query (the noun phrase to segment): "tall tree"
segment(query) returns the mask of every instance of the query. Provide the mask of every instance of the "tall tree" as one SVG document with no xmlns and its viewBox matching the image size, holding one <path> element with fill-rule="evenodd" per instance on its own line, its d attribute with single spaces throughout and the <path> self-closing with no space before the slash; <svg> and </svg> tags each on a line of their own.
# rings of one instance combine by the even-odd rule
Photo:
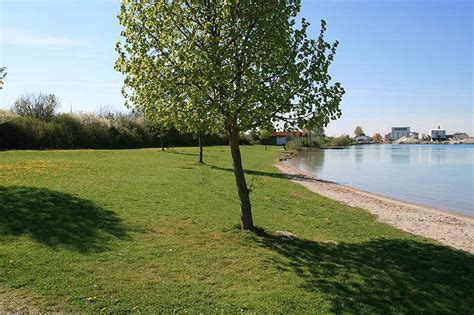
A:
<svg viewBox="0 0 474 315">
<path fill-rule="evenodd" d="M 0 89 L 3 89 L 4 80 L 7 74 L 6 69 L 6 67 L 0 67 Z"/>
<path fill-rule="evenodd" d="M 358 137 L 364 134 L 362 127 L 358 126 L 357 126 L 354 131 L 355 136 Z"/>
<path fill-rule="evenodd" d="M 210 130 L 227 133 L 233 164 L 234 175 L 241 206 L 241 229 L 254 229 L 248 186 L 245 179 L 239 143 L 240 132 L 262 128 L 271 128 L 276 124 L 282 124 L 286 128 L 297 128 L 310 124 L 324 126 L 341 115 L 339 107 L 344 91 L 340 83 L 332 83 L 328 70 L 333 60 L 338 42 L 331 44 L 325 41 L 326 22 L 321 21 L 321 31 L 318 39 L 308 39 L 307 34 L 309 23 L 303 19 L 297 24 L 296 17 L 300 9 L 300 0 L 213 1 L 207 0 L 190 1 L 186 0 L 123 0 L 118 18 L 123 28 L 121 35 L 124 40 L 115 45 L 119 55 L 115 68 L 125 75 L 123 93 L 129 105 L 151 110 L 159 116 L 172 121 L 178 116 L 186 117 L 186 123 L 192 127 L 202 112 L 207 116 Z"/>
<path fill-rule="evenodd" d="M 55 115 L 60 106 L 60 102 L 54 94 L 32 93 L 28 94 L 23 94 L 20 98 L 16 100 L 13 106 L 13 111 L 17 114 L 21 116 L 30 116 L 39 119 L 48 121 L 52 119 Z"/>
</svg>

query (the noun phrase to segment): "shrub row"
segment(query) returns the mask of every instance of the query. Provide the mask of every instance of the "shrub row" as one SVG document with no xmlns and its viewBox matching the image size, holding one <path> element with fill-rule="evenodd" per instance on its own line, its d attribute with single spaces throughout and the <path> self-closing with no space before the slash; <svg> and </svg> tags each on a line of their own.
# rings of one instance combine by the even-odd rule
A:
<svg viewBox="0 0 474 315">
<path fill-rule="evenodd" d="M 112 120 L 93 115 L 82 115 L 62 114 L 56 116 L 50 121 L 44 121 L 32 117 L 20 116 L 9 116 L 0 120 L 0 149 L 76 149 L 80 148 L 101 149 L 119 149 L 134 148 L 161 147 L 160 137 L 150 129 L 141 117 L 129 117 L 128 119 Z M 198 144 L 192 135 L 180 133 L 171 127 L 163 137 L 164 146 L 192 146 Z M 207 136 L 203 138 L 205 145 L 216 145 L 227 144 L 227 138 L 218 136 Z"/>
</svg>

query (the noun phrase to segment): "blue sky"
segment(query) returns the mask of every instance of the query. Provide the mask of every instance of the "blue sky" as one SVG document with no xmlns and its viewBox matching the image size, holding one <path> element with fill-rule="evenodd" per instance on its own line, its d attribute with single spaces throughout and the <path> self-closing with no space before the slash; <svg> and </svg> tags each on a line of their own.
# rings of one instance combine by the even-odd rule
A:
<svg viewBox="0 0 474 315">
<path fill-rule="evenodd" d="M 347 91 L 342 104 L 343 117 L 329 125 L 326 132 L 331 135 L 352 134 L 356 125 L 361 125 L 367 134 L 389 132 L 391 126 L 409 126 L 421 133 L 440 125 L 450 132 L 465 131 L 474 135 L 473 90 L 473 1 L 456 0 L 344 1 L 304 0 L 301 15 L 311 22 L 311 37 L 317 37 L 319 30 L 319 19 L 325 19 L 328 24 L 327 39 L 341 41 L 332 70 L 333 79 L 341 82 Z M 66 0 L 25 1 L 21 0 L 0 0 L 0 65 L 6 65 L 9 71 L 4 88 L 0 93 L 0 108 L 9 109 L 16 98 L 23 93 L 41 91 L 55 94 L 63 101 L 62 111 L 92 111 L 104 106 L 123 109 L 123 100 L 120 92 L 122 77 L 112 69 L 116 56 L 114 49 L 120 30 L 116 17 L 119 7 L 119 1 L 105 0 L 70 1 Z"/>
</svg>

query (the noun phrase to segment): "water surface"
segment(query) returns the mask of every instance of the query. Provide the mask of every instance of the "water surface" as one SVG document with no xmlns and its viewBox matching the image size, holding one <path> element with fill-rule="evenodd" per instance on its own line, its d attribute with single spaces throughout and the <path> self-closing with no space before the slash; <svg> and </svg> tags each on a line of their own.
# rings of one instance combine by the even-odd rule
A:
<svg viewBox="0 0 474 315">
<path fill-rule="evenodd" d="M 296 157 L 288 161 L 289 164 L 314 174 L 319 178 L 397 199 L 472 216 L 474 215 L 474 145 L 361 145 L 339 150 L 325 150 L 301 153 Z"/>
</svg>

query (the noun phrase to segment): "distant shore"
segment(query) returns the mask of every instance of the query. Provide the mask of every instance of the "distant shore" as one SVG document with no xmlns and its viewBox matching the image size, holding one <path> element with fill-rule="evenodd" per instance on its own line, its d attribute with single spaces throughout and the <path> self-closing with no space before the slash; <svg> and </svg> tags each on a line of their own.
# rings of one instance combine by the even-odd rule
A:
<svg viewBox="0 0 474 315">
<path fill-rule="evenodd" d="M 454 140 L 456 139 L 437 141 L 430 141 L 422 140 L 411 138 L 403 138 L 396 140 L 393 141 L 380 143 L 381 144 L 418 144 L 435 145 L 464 144 L 474 144 L 474 137 L 467 137 L 469 138 L 460 139 Z M 377 144 L 372 142 L 369 144 Z"/>
<path fill-rule="evenodd" d="M 312 174 L 288 165 L 283 160 L 274 165 L 282 172 L 288 175 L 292 181 L 300 184 L 312 191 L 331 199 L 339 201 L 351 206 L 362 208 L 375 215 L 378 221 L 390 224 L 398 228 L 414 234 L 437 240 L 442 243 L 474 254 L 474 217 L 460 215 L 447 212 L 428 207 L 395 200 L 390 198 L 367 192 L 331 182 L 326 181 L 315 178 Z"/>
<path fill-rule="evenodd" d="M 474 137 L 470 137 L 460 140 L 453 140 L 433 141 L 421 141 L 413 138 L 401 139 L 394 141 L 391 142 L 391 144 L 418 144 L 437 145 L 447 145 L 452 144 L 450 145 L 457 144 L 455 145 L 464 144 L 474 144 Z"/>
</svg>

